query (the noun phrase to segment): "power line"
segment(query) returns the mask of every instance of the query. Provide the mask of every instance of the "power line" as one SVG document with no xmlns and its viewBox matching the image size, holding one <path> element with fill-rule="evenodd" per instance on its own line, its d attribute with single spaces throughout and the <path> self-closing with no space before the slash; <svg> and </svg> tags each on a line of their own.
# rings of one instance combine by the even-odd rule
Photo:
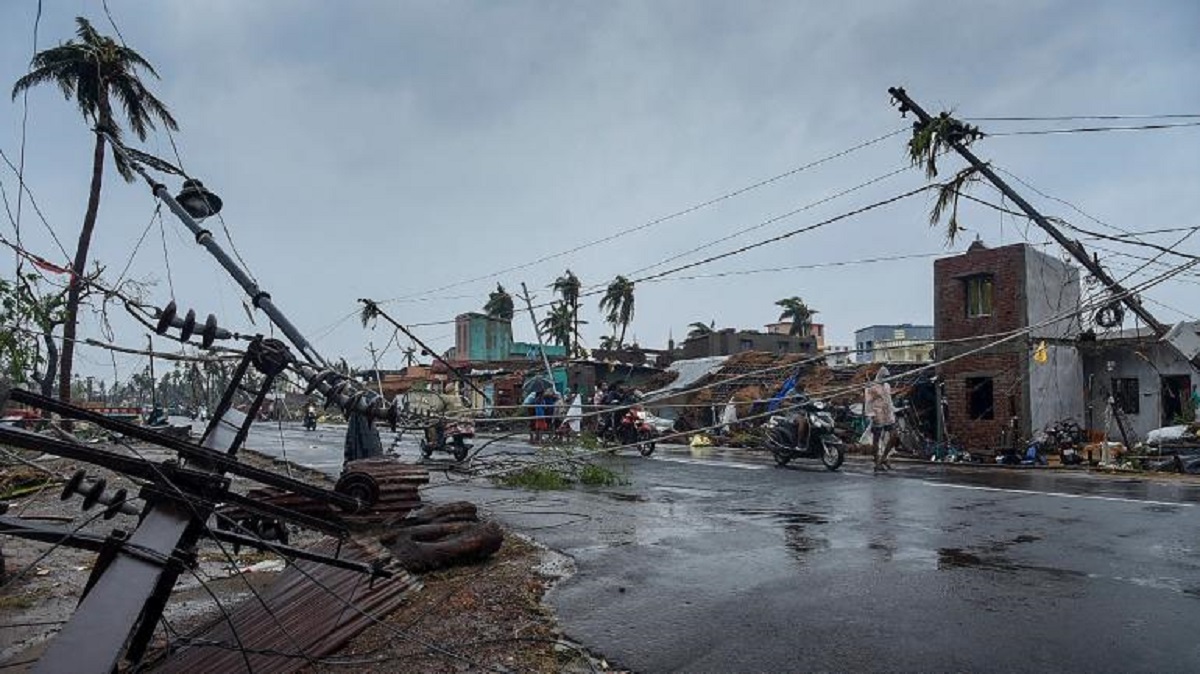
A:
<svg viewBox="0 0 1200 674">
<path fill-rule="evenodd" d="M 433 293 L 497 277 L 571 254 L 669 221 L 684 216 L 800 173 L 878 143 L 909 130 L 907 126 L 863 142 L 784 172 L 742 187 L 688 207 L 597 239 L 520 264 L 487 274 L 437 287 L 424 292 L 408 294 L 378 302 L 380 305 L 429 293 Z"/>
<path fill-rule="evenodd" d="M 732 233 L 664 259 L 654 264 L 634 270 L 630 275 L 635 275 L 706 249 L 737 237 L 743 234 L 760 229 L 783 219 L 811 209 L 905 172 L 911 168 L 908 164 L 895 170 L 868 180 L 815 201 L 782 215 L 736 231 Z"/>
<path fill-rule="evenodd" d="M 714 278 L 721 278 L 731 276 L 737 276 L 828 268 L 885 262 L 897 261 L 935 257 L 950 254 L 946 251 L 936 251 L 934 252 L 918 253 L 857 259 L 831 262 L 815 263 L 780 267 L 737 270 L 707 274 L 703 274 L 656 279 L 651 279 L 645 282 L 657 282 Z"/>
<path fill-rule="evenodd" d="M 1036 135 L 1053 135 L 1081 133 L 1124 131 L 1159 130 L 1200 126 L 1200 121 L 1192 122 L 1166 123 L 1120 126 L 1103 126 L 1060 129 L 1021 130 L 1015 131 L 985 133 L 986 137 L 994 137 Z"/>
<path fill-rule="evenodd" d="M 47 220 L 28 185 L 21 179 L 19 188 L 29 197 L 30 202 L 43 225 L 65 258 L 69 260 L 71 257 L 57 235 L 54 229 Z M 21 175 L 19 168 L 12 162 L 2 149 L 0 149 L 0 158 L 13 172 L 19 176 Z"/>
<path fill-rule="evenodd" d="M 965 121 L 982 121 L 999 122 L 1022 121 L 1068 121 L 1091 120 L 1129 120 L 1152 119 L 1195 119 L 1200 118 L 1200 114 L 1185 113 L 1183 114 L 1111 114 L 1089 115 L 1039 116 L 996 116 L 990 117 L 986 116 L 964 117 Z"/>
</svg>

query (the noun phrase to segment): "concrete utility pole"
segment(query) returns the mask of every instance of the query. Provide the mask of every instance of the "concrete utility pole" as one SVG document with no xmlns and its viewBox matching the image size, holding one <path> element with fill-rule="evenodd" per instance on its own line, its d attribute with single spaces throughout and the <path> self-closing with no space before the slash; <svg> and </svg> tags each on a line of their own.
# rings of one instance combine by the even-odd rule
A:
<svg viewBox="0 0 1200 674">
<path fill-rule="evenodd" d="M 383 396 L 381 377 L 379 371 L 379 362 L 376 355 L 376 350 L 371 341 L 368 345 L 368 350 L 372 358 L 375 377 L 379 394 Z"/>
<path fill-rule="evenodd" d="M 950 145 L 957 152 L 1006 196 L 1020 207 L 1023 212 L 1074 257 L 1086 270 L 1107 287 L 1160 338 L 1167 334 L 1169 328 L 1157 320 L 1142 304 L 1138 297 L 1126 289 L 1116 280 L 1087 252 L 1079 241 L 1069 239 L 1057 228 L 991 170 L 989 166 L 977 157 L 959 141 L 955 140 Z M 901 114 L 912 111 L 923 125 L 932 122 L 931 116 L 909 97 L 903 88 L 893 87 L 887 90 L 898 103 Z"/>
<path fill-rule="evenodd" d="M 157 399 L 156 395 L 157 383 L 155 377 L 152 334 L 147 334 L 148 343 L 149 363 L 151 386 L 151 403 L 152 415 L 154 409 L 157 408 Z"/>
<path fill-rule="evenodd" d="M 526 304 L 534 329 L 543 363 L 550 381 L 554 386 L 554 378 L 548 358 L 546 354 L 542 338 L 536 316 L 534 312 L 529 294 L 525 283 L 521 282 L 523 297 Z"/>
</svg>

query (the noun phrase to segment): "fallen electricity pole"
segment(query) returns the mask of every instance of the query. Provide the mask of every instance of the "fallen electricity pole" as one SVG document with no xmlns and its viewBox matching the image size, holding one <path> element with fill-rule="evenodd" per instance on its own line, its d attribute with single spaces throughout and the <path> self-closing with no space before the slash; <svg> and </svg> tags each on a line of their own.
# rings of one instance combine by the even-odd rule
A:
<svg viewBox="0 0 1200 674">
<path fill-rule="evenodd" d="M 1073 257 L 1086 270 L 1112 293 L 1116 301 L 1123 303 L 1153 331 L 1156 337 L 1171 345 L 1196 367 L 1200 367 L 1200 337 L 1193 330 L 1181 323 L 1172 328 L 1156 319 L 1142 303 L 1137 294 L 1128 290 L 1105 270 L 1098 260 L 1088 253 L 1081 243 L 1064 235 L 1052 222 L 1039 212 L 995 173 L 987 163 L 982 161 L 967 148 L 961 135 L 951 135 L 946 138 L 949 145 L 973 167 L 1025 213 L 1029 219 L 1046 232 Z M 914 127 L 914 133 L 936 121 L 900 87 L 890 87 L 888 92 L 898 104 L 898 108 L 902 116 L 911 111 L 917 118 Z M 944 120 L 950 129 L 963 129 L 962 125 L 944 112 L 940 120 Z"/>
<path fill-rule="evenodd" d="M 0 407 L 9 398 L 70 419 L 90 421 L 104 429 L 178 452 L 180 460 L 160 463 L 14 429 L 0 428 L 0 444 L 36 450 L 97 464 L 146 481 L 138 495 L 147 502 L 132 533 L 118 530 L 105 537 L 43 527 L 11 518 L 0 518 L 0 533 L 99 551 L 78 609 L 49 645 L 33 670 L 39 672 L 113 672 L 122 657 L 135 665 L 141 659 L 178 577 L 196 565 L 196 545 L 205 536 L 350 569 L 371 575 L 388 575 L 380 568 L 292 548 L 257 538 L 210 528 L 207 522 L 221 504 L 232 504 L 277 522 L 290 522 L 342 537 L 347 534 L 343 524 L 234 494 L 226 471 L 353 512 L 370 505 L 351 495 L 326 490 L 243 465 L 235 458 L 277 376 L 290 367 L 308 380 L 307 394 L 317 393 L 344 412 L 396 425 L 409 419 L 406 411 L 331 368 L 251 277 L 230 258 L 198 220 L 219 212 L 221 200 L 168 162 L 126 147 L 104 130 L 96 130 L 110 142 L 115 152 L 137 173 L 245 291 L 255 307 L 263 311 L 300 352 L 299 360 L 280 340 L 252 338 L 198 446 L 0 383 Z M 194 310 L 180 318 L 173 302 L 158 312 L 156 332 L 163 335 L 178 328 L 177 342 L 187 343 L 198 335 L 201 348 L 210 348 L 215 340 L 241 337 L 219 327 L 214 316 L 198 324 Z M 103 479 L 86 482 L 81 475 L 68 487 L 84 496 L 85 509 L 105 503 L 104 517 L 132 513 L 123 489 L 107 495 Z M 250 366 L 264 375 L 243 418 L 233 408 L 234 394 L 243 389 Z M 149 174 L 146 167 L 186 178 L 179 200 Z"/>
</svg>

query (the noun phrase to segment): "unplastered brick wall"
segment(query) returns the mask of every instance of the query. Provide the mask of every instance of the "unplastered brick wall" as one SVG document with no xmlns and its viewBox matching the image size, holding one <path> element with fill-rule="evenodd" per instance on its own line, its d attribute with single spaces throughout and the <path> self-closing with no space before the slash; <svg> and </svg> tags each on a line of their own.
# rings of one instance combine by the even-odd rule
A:
<svg viewBox="0 0 1200 674">
<path fill-rule="evenodd" d="M 1013 330 L 1024 327 L 1024 277 L 1024 255 L 1023 244 L 990 249 L 974 246 L 964 254 L 936 260 L 934 264 L 934 284 L 935 338 L 939 340 L 958 339 Z M 992 276 L 992 310 L 990 315 L 970 317 L 967 312 L 967 279 L 984 274 Z"/>
<path fill-rule="evenodd" d="M 984 451 L 998 449 L 1014 415 L 1024 424 L 1025 394 L 1023 371 L 1026 361 L 1021 353 L 994 353 L 969 357 L 938 367 L 938 375 L 945 383 L 945 397 L 947 405 L 947 430 L 955 443 L 971 451 Z M 990 378 L 992 382 L 992 419 L 974 419 L 971 415 L 970 395 L 967 384 L 968 379 Z"/>
<path fill-rule="evenodd" d="M 976 353 L 969 353 L 994 341 L 998 335 L 1026 327 L 1025 251 L 1023 243 L 991 249 L 976 242 L 963 254 L 934 261 L 934 283 L 935 339 L 939 341 L 935 356 L 940 361 L 953 357 L 958 358 L 937 368 L 938 376 L 946 383 L 947 425 L 950 435 L 957 444 L 975 452 L 996 449 L 1015 415 L 1019 418 L 1020 432 L 1024 432 L 1026 403 L 1023 373 L 1029 358 L 1029 340 L 1018 338 Z M 991 377 L 993 394 L 991 419 L 972 419 L 966 379 Z M 992 306 L 989 315 L 969 316 L 967 304 L 967 279 L 987 274 L 992 280 Z"/>
</svg>

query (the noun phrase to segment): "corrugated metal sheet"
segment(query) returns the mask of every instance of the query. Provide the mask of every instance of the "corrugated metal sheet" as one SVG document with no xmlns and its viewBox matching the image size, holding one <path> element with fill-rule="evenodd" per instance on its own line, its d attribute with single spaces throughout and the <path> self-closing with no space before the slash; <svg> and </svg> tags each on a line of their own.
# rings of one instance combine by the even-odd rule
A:
<svg viewBox="0 0 1200 674">
<path fill-rule="evenodd" d="M 382 620 L 402 603 L 409 592 L 420 588 L 420 580 L 396 566 L 390 579 L 375 579 L 373 584 L 363 574 L 310 562 L 301 561 L 286 570 L 261 595 L 275 617 L 253 596 L 230 611 L 230 620 L 221 619 L 209 627 L 189 636 L 167 659 L 157 671 L 193 674 L 200 672 L 246 672 L 248 658 L 252 671 L 257 674 L 293 672 L 307 665 L 310 659 L 329 655 L 378 620 Z M 367 562 L 387 558 L 387 551 L 376 543 L 369 544 L 348 542 L 343 546 L 342 557 Z M 331 556 L 336 548 L 331 540 L 313 548 Z"/>
<path fill-rule="evenodd" d="M 714 356 L 709 357 L 676 361 L 669 366 L 667 370 L 679 372 L 679 376 L 670 384 L 662 388 L 645 394 L 645 399 L 650 402 L 657 398 L 663 398 L 680 391 L 689 388 L 704 378 L 719 371 L 729 356 Z"/>
</svg>

